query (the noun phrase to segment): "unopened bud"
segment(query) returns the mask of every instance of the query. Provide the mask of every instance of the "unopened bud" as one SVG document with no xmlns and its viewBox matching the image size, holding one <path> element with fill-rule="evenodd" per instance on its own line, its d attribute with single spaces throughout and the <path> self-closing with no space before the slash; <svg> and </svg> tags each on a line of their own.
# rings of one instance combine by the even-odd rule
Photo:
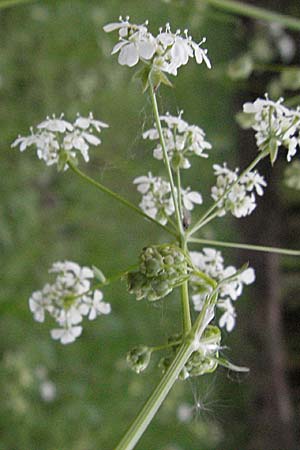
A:
<svg viewBox="0 0 300 450">
<path fill-rule="evenodd" d="M 151 350 L 146 346 L 137 346 L 127 353 L 127 362 L 130 368 L 139 374 L 139 373 L 143 371 L 148 367 L 151 357 Z"/>
</svg>

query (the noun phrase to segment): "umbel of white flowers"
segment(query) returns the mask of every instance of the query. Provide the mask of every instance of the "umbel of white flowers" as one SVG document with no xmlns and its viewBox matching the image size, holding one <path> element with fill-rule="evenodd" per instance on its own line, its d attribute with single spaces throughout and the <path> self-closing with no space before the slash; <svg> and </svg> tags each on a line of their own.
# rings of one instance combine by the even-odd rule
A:
<svg viewBox="0 0 300 450">
<path fill-rule="evenodd" d="M 133 183 L 137 185 L 137 189 L 142 195 L 142 199 L 139 205 L 144 212 L 151 217 L 154 218 L 164 225 L 168 222 L 168 218 L 172 216 L 175 212 L 174 205 L 171 193 L 171 188 L 170 183 L 160 177 L 154 177 L 150 171 L 147 176 L 140 176 L 134 179 Z M 195 191 L 191 191 L 190 187 L 183 189 L 182 187 L 180 192 L 184 208 L 188 211 L 193 210 L 195 204 L 202 204 L 202 197 L 200 193 Z M 177 190 L 175 187 L 175 191 L 177 195 Z"/>
<path fill-rule="evenodd" d="M 188 33 L 188 30 L 172 32 L 169 24 L 167 23 L 165 29 L 160 28 L 157 36 L 155 38 L 148 30 L 148 21 L 141 25 L 131 24 L 128 16 L 124 20 L 121 16 L 118 22 L 105 25 L 103 29 L 105 32 L 109 32 L 118 30 L 119 34 L 119 41 L 112 50 L 112 55 L 119 52 L 118 61 L 121 65 L 126 65 L 130 67 L 135 66 L 140 60 L 151 64 L 154 69 L 168 73 L 176 76 L 178 68 L 186 64 L 190 58 L 194 58 L 199 65 L 204 61 L 208 68 L 211 68 L 211 64 L 207 56 L 207 50 L 200 46 L 205 42 L 205 38 L 197 44 Z"/>
<path fill-rule="evenodd" d="M 36 148 L 38 158 L 44 160 L 48 166 L 57 164 L 59 170 L 67 170 L 68 166 L 67 162 L 70 161 L 77 163 L 77 157 L 78 153 L 82 155 L 83 159 L 87 162 L 89 161 L 89 149 L 90 145 L 96 146 L 100 144 L 101 140 L 97 135 L 100 133 L 102 128 L 108 128 L 107 124 L 98 120 L 95 120 L 91 112 L 88 117 L 82 117 L 78 114 L 76 119 L 73 124 L 65 120 L 63 114 L 57 119 L 53 114 L 52 118 L 47 117 L 46 120 L 37 125 L 36 130 L 31 128 L 31 135 L 24 137 L 20 136 L 13 142 L 12 147 L 19 146 L 21 153 L 28 147 L 34 145 Z"/>
<path fill-rule="evenodd" d="M 162 126 L 162 130 L 164 137 L 169 159 L 174 169 L 180 168 L 187 169 L 191 167 L 191 164 L 188 158 L 192 156 L 208 157 L 208 155 L 205 151 L 212 148 L 211 144 L 205 140 L 205 133 L 201 128 L 195 125 L 190 125 L 182 119 L 183 110 L 178 116 L 173 116 L 168 113 L 166 115 L 160 116 L 160 121 L 166 124 L 166 126 Z M 163 153 L 156 124 L 153 128 L 143 133 L 143 138 L 151 140 L 158 141 L 157 145 L 153 151 L 153 157 L 159 160 L 163 160 Z"/>
<path fill-rule="evenodd" d="M 225 327 L 229 333 L 235 327 L 235 320 L 236 314 L 232 301 L 236 301 L 238 297 L 242 294 L 244 284 L 249 285 L 255 281 L 255 273 L 252 267 L 246 268 L 245 270 L 239 271 L 233 266 L 224 267 L 224 260 L 221 253 L 211 248 L 204 248 L 202 252 L 193 251 L 189 253 L 194 266 L 219 283 L 220 283 L 219 292 L 220 297 L 216 305 L 222 312 L 219 322 L 220 327 Z M 194 293 L 192 296 L 195 311 L 201 311 L 205 300 L 212 288 L 202 280 L 197 277 L 191 277 L 191 283 Z"/>
<path fill-rule="evenodd" d="M 233 170 L 228 169 L 225 162 L 222 167 L 217 164 L 213 165 L 214 171 L 217 177 L 217 181 L 216 185 L 212 187 L 211 192 L 212 197 L 217 203 L 219 200 L 218 207 L 219 216 L 224 216 L 228 210 L 237 218 L 244 217 L 251 214 L 256 207 L 255 191 L 259 196 L 263 196 L 263 189 L 267 184 L 263 177 L 256 171 L 251 171 L 245 174 L 238 180 L 238 169 Z M 228 191 L 228 194 L 223 198 L 224 194 Z"/>
<path fill-rule="evenodd" d="M 296 153 L 300 145 L 300 108 L 293 110 L 283 106 L 283 99 L 281 98 L 276 102 L 269 100 L 267 94 L 265 99 L 258 98 L 252 103 L 245 103 L 243 107 L 243 112 L 239 117 L 242 128 L 251 128 L 256 131 L 255 135 L 256 141 L 259 151 L 268 151 L 272 164 L 276 161 L 278 154 L 279 146 L 285 147 L 288 151 L 287 156 L 287 161 L 291 162 L 291 159 Z"/>
<path fill-rule="evenodd" d="M 73 342 L 82 332 L 82 326 L 80 324 L 86 315 L 89 320 L 93 320 L 98 316 L 104 314 L 109 314 L 111 310 L 110 304 L 102 301 L 104 295 L 99 289 L 91 290 L 91 281 L 94 277 L 94 272 L 88 267 L 80 267 L 77 263 L 66 261 L 64 262 L 57 262 L 53 264 L 49 272 L 56 274 L 56 278 L 53 284 L 46 284 L 42 290 L 33 292 L 29 300 L 29 307 L 33 314 L 35 320 L 39 322 L 44 322 L 46 313 L 53 317 L 59 326 L 51 331 L 52 338 L 60 340 L 62 344 L 67 344 Z"/>
</svg>

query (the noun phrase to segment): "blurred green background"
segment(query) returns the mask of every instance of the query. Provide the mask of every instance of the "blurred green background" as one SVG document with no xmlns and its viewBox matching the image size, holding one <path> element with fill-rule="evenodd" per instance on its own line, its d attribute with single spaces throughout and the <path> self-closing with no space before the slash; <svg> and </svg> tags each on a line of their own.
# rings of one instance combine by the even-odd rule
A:
<svg viewBox="0 0 300 450">
<path fill-rule="evenodd" d="M 117 36 L 104 34 L 102 25 L 117 20 L 119 15 L 129 15 L 133 22 L 141 23 L 148 18 L 153 32 L 168 22 L 175 28 L 188 28 L 197 42 L 205 35 L 213 70 L 192 63 L 180 70 L 173 89 L 161 88 L 159 96 L 161 111 L 175 114 L 183 108 L 185 120 L 204 128 L 213 147 L 209 161 L 202 159 L 185 175 L 185 182 L 203 193 L 207 206 L 212 178 L 212 164 L 226 160 L 231 167 L 238 161 L 239 137 L 234 115 L 242 107 L 237 97 L 248 88 L 247 81 L 234 82 L 226 74 L 227 63 L 246 50 L 247 41 L 241 20 L 203 6 L 202 2 L 192 0 L 164 1 L 77 0 L 73 1 L 44 0 L 0 11 L 0 133 L 1 148 L 0 182 L 1 190 L 0 220 L 1 281 L 0 304 L 1 387 L 0 434 L 0 450 L 77 450 L 112 449 L 140 408 L 161 376 L 155 364 L 139 377 L 126 367 L 125 356 L 127 351 L 139 343 L 152 345 L 159 344 L 180 327 L 179 303 L 176 294 L 157 305 L 138 302 L 127 294 L 125 283 L 119 282 L 105 289 L 105 299 L 112 304 L 113 314 L 85 324 L 83 334 L 75 343 L 65 346 L 51 340 L 49 332 L 53 323 L 34 323 L 27 300 L 33 290 L 40 289 L 48 278 L 47 272 L 53 261 L 73 260 L 82 265 L 97 265 L 108 276 L 123 270 L 135 262 L 141 248 L 150 243 L 163 242 L 166 238 L 153 226 L 87 185 L 70 172 L 58 175 L 54 168 L 47 168 L 30 149 L 22 154 L 9 147 L 18 134 L 27 135 L 29 127 L 42 121 L 47 115 L 64 113 L 71 122 L 79 111 L 83 116 L 92 110 L 95 117 L 110 124 L 110 128 L 102 132 L 103 145 L 91 151 L 92 161 L 83 170 L 137 204 L 139 200 L 131 179 L 148 172 L 162 173 L 161 164 L 152 158 L 151 148 L 140 136 L 153 122 L 150 102 L 137 81 L 132 79 L 133 70 L 118 65 L 117 58 L 109 56 Z M 277 447 L 251 447 L 252 426 L 248 416 L 252 403 L 253 378 L 237 377 L 220 370 L 215 374 L 202 377 L 195 381 L 178 383 L 136 448 L 142 450 L 240 450 L 248 448 L 255 450 L 290 450 Z M 245 309 L 233 335 L 225 337 L 226 353 L 238 364 L 251 363 L 251 343 L 239 329 L 248 320 L 250 288 L 238 306 Z M 237 240 L 238 230 L 228 218 L 208 228 L 202 237 Z M 283 198 L 299 206 L 299 195 L 279 188 Z M 226 250 L 224 254 L 227 264 L 238 264 L 238 253 Z M 287 261 L 295 275 L 299 274 L 299 263 Z M 257 96 L 264 93 L 263 83 L 257 82 Z"/>
</svg>

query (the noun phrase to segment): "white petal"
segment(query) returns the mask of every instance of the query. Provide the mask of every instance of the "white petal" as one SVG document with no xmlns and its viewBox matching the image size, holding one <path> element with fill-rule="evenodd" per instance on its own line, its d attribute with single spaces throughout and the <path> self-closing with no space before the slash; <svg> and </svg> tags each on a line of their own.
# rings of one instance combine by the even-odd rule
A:
<svg viewBox="0 0 300 450">
<path fill-rule="evenodd" d="M 139 57 L 138 52 L 136 46 L 132 43 L 130 43 L 122 48 L 118 58 L 118 62 L 122 65 L 126 65 L 130 67 L 131 67 L 137 64 L 139 60 Z"/>
</svg>

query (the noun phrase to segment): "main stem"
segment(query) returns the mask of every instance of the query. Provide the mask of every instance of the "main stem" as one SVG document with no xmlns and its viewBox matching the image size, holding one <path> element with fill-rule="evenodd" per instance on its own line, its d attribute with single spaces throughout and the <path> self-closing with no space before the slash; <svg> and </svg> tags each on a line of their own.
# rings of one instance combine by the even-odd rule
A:
<svg viewBox="0 0 300 450">
<path fill-rule="evenodd" d="M 273 23 L 277 23 L 289 29 L 299 31 L 300 29 L 300 19 L 292 17 L 287 15 L 279 14 L 269 10 L 251 5 L 247 3 L 243 2 L 228 0 L 200 0 L 200 1 L 227 12 L 255 19 L 267 21 Z"/>
<path fill-rule="evenodd" d="M 185 342 L 180 348 L 174 360 L 156 388 L 151 395 L 138 415 L 133 423 L 115 449 L 116 450 L 132 450 L 145 431 L 163 402 L 178 377 L 180 372 L 194 350 L 193 346 L 193 342 Z"/>
<path fill-rule="evenodd" d="M 172 363 L 151 395 L 132 424 L 115 449 L 116 450 L 132 450 L 135 446 L 147 428 L 177 379 L 182 369 L 193 352 L 198 349 L 197 345 L 208 323 L 212 318 L 208 311 L 212 306 L 212 298 L 209 297 L 207 302 L 203 307 L 203 308 L 189 333 L 185 336 L 183 342 L 178 351 Z"/>
<path fill-rule="evenodd" d="M 187 251 L 186 237 L 184 231 L 182 221 L 181 189 L 180 173 L 177 169 L 177 196 L 172 171 L 170 164 L 168 153 L 163 133 L 160 119 L 158 107 L 155 92 L 153 85 L 150 80 L 150 93 L 153 109 L 157 131 L 158 131 L 163 154 L 164 163 L 166 168 L 169 182 L 171 187 L 171 191 L 175 212 L 178 231 L 180 238 L 180 246 L 182 250 Z M 191 328 L 191 320 L 188 290 L 188 283 L 187 281 L 182 284 L 181 289 L 182 318 L 183 326 L 183 333 L 185 334 L 189 332 Z"/>
<path fill-rule="evenodd" d="M 152 103 L 155 121 L 161 144 L 163 153 L 163 157 L 165 165 L 167 171 L 168 179 L 170 184 L 172 197 L 174 205 L 175 212 L 177 224 L 180 235 L 184 234 L 182 223 L 182 218 L 180 214 L 179 207 L 177 199 L 176 190 L 174 182 L 171 168 L 170 164 L 167 150 L 163 133 L 161 125 L 158 107 L 154 88 L 152 83 L 150 80 L 150 95 Z"/>
</svg>

